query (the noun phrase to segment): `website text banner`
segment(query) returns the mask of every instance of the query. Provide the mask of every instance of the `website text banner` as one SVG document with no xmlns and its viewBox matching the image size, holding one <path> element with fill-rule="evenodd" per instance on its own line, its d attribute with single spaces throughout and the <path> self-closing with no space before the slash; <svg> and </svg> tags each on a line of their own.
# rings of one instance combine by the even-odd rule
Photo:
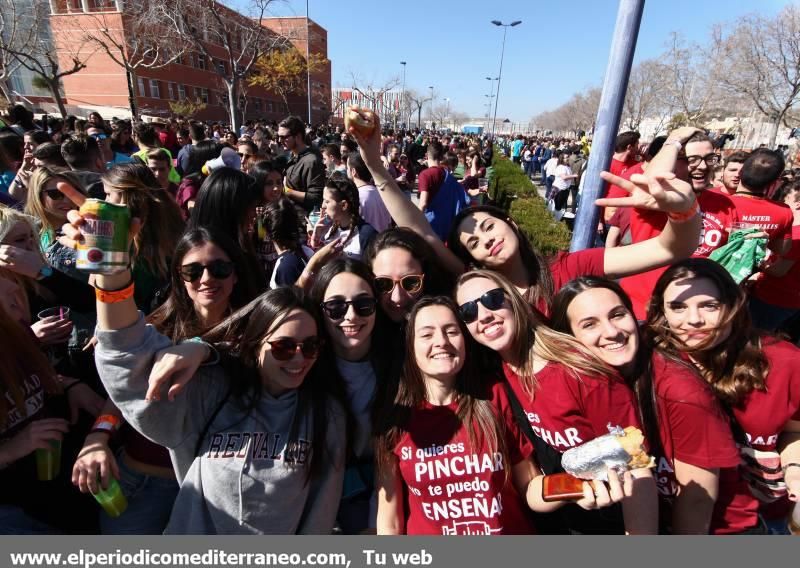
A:
<svg viewBox="0 0 800 568">
<path fill-rule="evenodd" d="M 412 537 L 398 538 L 324 536 L 284 537 L 128 537 L 25 536 L 21 537 L 0 537 L 0 566 L 11 568 L 144 568 L 159 567 L 182 568 L 264 568 L 268 567 L 349 568 L 404 568 L 408 567 L 467 568 L 555 567 L 560 568 L 628 568 L 664 566 L 686 568 L 705 566 L 754 567 L 763 563 L 765 552 L 772 559 L 782 559 L 782 565 L 796 565 L 800 540 L 787 537 L 558 537 L 545 536 L 473 538 Z"/>
</svg>

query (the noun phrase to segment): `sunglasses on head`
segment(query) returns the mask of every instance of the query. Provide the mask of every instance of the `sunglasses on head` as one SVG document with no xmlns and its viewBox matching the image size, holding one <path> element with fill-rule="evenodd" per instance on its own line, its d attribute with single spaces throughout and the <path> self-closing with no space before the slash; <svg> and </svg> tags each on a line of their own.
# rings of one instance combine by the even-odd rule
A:
<svg viewBox="0 0 800 568">
<path fill-rule="evenodd" d="M 57 201 L 62 200 L 65 196 L 60 190 L 56 189 L 45 189 L 40 192 L 45 195 L 53 201 Z"/>
<path fill-rule="evenodd" d="M 496 311 L 503 307 L 505 300 L 504 292 L 502 288 L 497 288 L 486 292 L 476 299 L 465 303 L 459 306 L 459 313 L 463 321 L 468 324 L 474 322 L 478 316 L 478 301 L 487 309 L 491 311 Z"/>
<path fill-rule="evenodd" d="M 337 299 L 329 300 L 321 303 L 321 307 L 328 317 L 333 320 L 342 320 L 346 315 L 351 305 L 358 316 L 366 317 L 375 313 L 377 303 L 375 298 L 363 296 L 351 300 Z"/>
<path fill-rule="evenodd" d="M 271 352 L 274 358 L 279 361 L 287 361 L 292 359 L 299 348 L 304 359 L 312 359 L 318 357 L 321 347 L 321 340 L 316 337 L 312 337 L 300 342 L 290 339 L 282 339 L 271 341 L 266 341 L 271 347 Z"/>
<path fill-rule="evenodd" d="M 207 265 L 203 265 L 199 263 L 189 263 L 181 266 L 179 272 L 182 279 L 187 282 L 191 282 L 195 281 L 201 277 L 206 269 L 212 277 L 216 279 L 223 279 L 227 278 L 233 274 L 235 267 L 233 262 L 224 261 L 219 259 L 213 261 Z"/>
<path fill-rule="evenodd" d="M 379 276 L 375 278 L 375 284 L 379 293 L 385 295 L 391 293 L 398 284 L 409 294 L 415 294 L 421 291 L 424 280 L 424 275 L 406 275 L 398 280 L 388 277 Z"/>
</svg>

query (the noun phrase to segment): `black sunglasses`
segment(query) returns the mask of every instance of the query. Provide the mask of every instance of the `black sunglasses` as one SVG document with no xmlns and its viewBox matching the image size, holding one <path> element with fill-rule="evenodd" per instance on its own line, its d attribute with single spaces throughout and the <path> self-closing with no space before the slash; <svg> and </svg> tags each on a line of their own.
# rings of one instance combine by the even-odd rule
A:
<svg viewBox="0 0 800 568">
<path fill-rule="evenodd" d="M 45 189 L 40 192 L 45 195 L 49 198 L 54 201 L 58 201 L 62 200 L 65 196 L 60 190 L 56 189 Z"/>
<path fill-rule="evenodd" d="M 302 342 L 298 342 L 291 339 L 281 339 L 273 341 L 266 341 L 271 347 L 271 351 L 274 358 L 279 361 L 288 361 L 292 359 L 299 348 L 302 354 L 305 359 L 312 359 L 318 357 L 321 347 L 321 340 L 316 337 L 311 337 Z"/>
<path fill-rule="evenodd" d="M 201 277 L 206 269 L 214 279 L 225 279 L 232 275 L 235 269 L 234 263 L 218 259 L 213 261 L 207 265 L 203 265 L 199 263 L 191 263 L 180 266 L 179 272 L 182 279 L 187 282 L 191 282 L 195 281 Z"/>
<path fill-rule="evenodd" d="M 459 312 L 462 320 L 468 324 L 474 322 L 478 316 L 478 301 L 488 310 L 495 311 L 503 307 L 505 300 L 505 295 L 502 288 L 497 288 L 486 292 L 476 299 L 465 303 L 459 306 Z"/>
<path fill-rule="evenodd" d="M 362 296 L 351 300 L 335 299 L 329 300 L 321 303 L 321 307 L 328 317 L 333 320 L 342 320 L 346 315 L 351 305 L 358 316 L 365 317 L 369 316 L 375 313 L 377 303 L 375 298 L 366 296 Z"/>
</svg>

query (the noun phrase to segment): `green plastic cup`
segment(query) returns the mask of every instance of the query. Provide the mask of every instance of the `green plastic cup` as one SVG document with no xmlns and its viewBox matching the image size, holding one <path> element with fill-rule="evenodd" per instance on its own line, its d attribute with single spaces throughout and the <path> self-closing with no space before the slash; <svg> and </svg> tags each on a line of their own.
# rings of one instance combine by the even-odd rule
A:
<svg viewBox="0 0 800 568">
<path fill-rule="evenodd" d="M 41 481 L 50 481 L 56 478 L 60 470 L 61 452 L 61 440 L 50 440 L 48 449 L 38 449 L 35 451 L 37 470 L 37 478 Z"/>
<path fill-rule="evenodd" d="M 108 489 L 103 490 L 102 487 L 97 493 L 93 493 L 94 497 L 108 515 L 114 518 L 119 517 L 126 510 L 128 503 L 126 498 L 117 480 L 112 477 L 110 481 Z"/>
</svg>

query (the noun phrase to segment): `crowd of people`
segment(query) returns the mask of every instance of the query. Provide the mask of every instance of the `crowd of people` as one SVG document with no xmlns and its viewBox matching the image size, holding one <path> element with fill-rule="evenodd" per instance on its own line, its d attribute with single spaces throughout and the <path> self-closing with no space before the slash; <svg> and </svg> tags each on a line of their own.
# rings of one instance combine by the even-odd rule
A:
<svg viewBox="0 0 800 568">
<path fill-rule="evenodd" d="M 247 122 L 237 133 L 218 124 L 158 119 L 133 123 L 100 117 L 37 120 L 20 106 L 10 109 L 0 133 L 0 323 L 3 335 L 0 417 L 0 533 L 26 534 L 759 534 L 788 532 L 800 493 L 800 369 L 791 363 L 799 351 L 785 336 L 800 309 L 800 183 L 785 180 L 783 155 L 766 149 L 725 156 L 721 186 L 712 180 L 721 156 L 705 134 L 693 128 L 680 128 L 641 149 L 635 132 L 619 134 L 605 199 L 581 204 L 578 194 L 590 140 L 522 139 L 494 141 L 482 136 L 376 128 L 371 134 L 335 127 L 310 128 L 295 116 L 274 124 Z M 557 210 L 598 205 L 605 246 L 544 258 L 508 213 L 491 202 L 486 189 L 499 146 L 532 177 L 538 174 Z M 609 433 L 609 427 L 640 428 L 655 467 L 605 471 L 570 499 L 544 499 L 548 476 L 563 472 L 561 454 Z M 90 273 L 77 267 L 77 248 L 85 238 L 87 198 L 126 206 L 130 214 L 129 265 L 114 273 Z M 746 242 L 769 250 L 746 279 L 712 256 L 727 243 Z M 127 504 L 111 514 L 103 498 L 118 486 Z M 625 212 L 628 220 L 614 239 L 607 228 Z"/>
</svg>

